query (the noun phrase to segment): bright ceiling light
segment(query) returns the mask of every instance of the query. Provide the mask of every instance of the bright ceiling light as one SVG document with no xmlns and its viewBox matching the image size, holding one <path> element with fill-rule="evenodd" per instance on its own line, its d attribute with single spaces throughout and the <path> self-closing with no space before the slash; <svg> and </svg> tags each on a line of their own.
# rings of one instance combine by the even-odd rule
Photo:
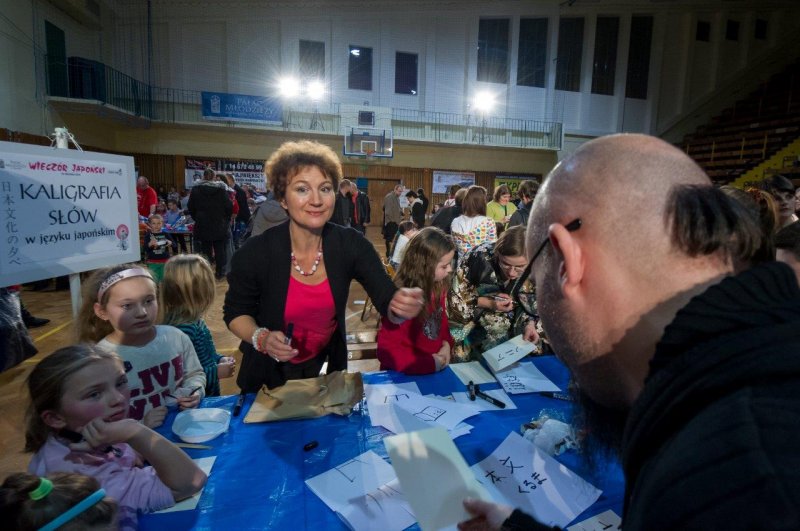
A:
<svg viewBox="0 0 800 531">
<path fill-rule="evenodd" d="M 300 82 L 296 78 L 290 77 L 286 77 L 279 80 L 278 85 L 278 90 L 281 97 L 289 99 L 296 97 L 300 94 Z"/>
<path fill-rule="evenodd" d="M 487 91 L 481 91 L 476 93 L 473 99 L 473 104 L 474 108 L 480 112 L 484 113 L 488 113 L 494 108 L 495 104 L 495 96 L 491 93 Z"/>
</svg>

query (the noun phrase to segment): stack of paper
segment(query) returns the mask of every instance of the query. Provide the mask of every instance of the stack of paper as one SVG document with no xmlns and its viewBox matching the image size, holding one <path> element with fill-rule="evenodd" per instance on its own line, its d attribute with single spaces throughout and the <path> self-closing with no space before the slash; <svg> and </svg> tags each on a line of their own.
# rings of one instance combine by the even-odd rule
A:
<svg viewBox="0 0 800 531">
<path fill-rule="evenodd" d="M 463 422 L 463 420 L 479 413 L 479 408 L 473 404 L 458 404 L 453 400 L 421 395 L 415 383 L 410 384 L 382 384 L 365 386 L 370 419 L 373 426 L 382 426 L 394 433 L 403 433 L 428 428 L 435 424 L 448 430 L 453 438 L 469 433 L 471 427 Z"/>
<path fill-rule="evenodd" d="M 401 530 L 413 524 L 415 520 L 410 507 L 404 497 L 393 469 L 389 464 L 371 450 L 326 472 L 305 481 L 308 487 L 352 529 L 376 529 Z"/>
</svg>

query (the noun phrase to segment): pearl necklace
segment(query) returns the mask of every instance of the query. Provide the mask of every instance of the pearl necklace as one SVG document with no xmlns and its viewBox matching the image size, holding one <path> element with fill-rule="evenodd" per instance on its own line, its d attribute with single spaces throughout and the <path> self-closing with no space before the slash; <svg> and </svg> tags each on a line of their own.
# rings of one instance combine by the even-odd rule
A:
<svg viewBox="0 0 800 531">
<path fill-rule="evenodd" d="M 305 272 L 298 264 L 295 255 L 293 251 L 291 253 L 291 261 L 295 270 L 303 276 L 310 276 L 314 275 L 317 270 L 319 264 L 321 260 L 323 254 L 321 248 L 320 248 L 315 259 L 310 272 Z"/>
</svg>

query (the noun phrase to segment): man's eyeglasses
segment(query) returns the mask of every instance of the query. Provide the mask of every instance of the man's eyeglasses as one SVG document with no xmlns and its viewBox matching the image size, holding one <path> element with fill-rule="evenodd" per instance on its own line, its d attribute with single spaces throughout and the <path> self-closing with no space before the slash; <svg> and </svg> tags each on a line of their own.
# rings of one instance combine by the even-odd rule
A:
<svg viewBox="0 0 800 531">
<path fill-rule="evenodd" d="M 527 314 L 535 318 L 538 318 L 535 305 L 536 299 L 535 292 L 524 292 L 520 290 L 530 275 L 535 261 L 543 251 L 550 239 L 548 235 L 534 253 L 524 271 L 517 279 L 511 291 L 511 297 L 520 308 Z M 565 225 L 565 229 L 569 232 L 577 231 L 582 225 L 582 220 L 577 218 Z"/>
</svg>

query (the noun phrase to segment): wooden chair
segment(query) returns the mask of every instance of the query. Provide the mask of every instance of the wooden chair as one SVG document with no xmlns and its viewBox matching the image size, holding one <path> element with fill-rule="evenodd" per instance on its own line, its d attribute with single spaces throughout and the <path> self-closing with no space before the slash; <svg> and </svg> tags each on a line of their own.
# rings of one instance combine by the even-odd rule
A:
<svg viewBox="0 0 800 531">
<path fill-rule="evenodd" d="M 361 318 L 360 318 L 362 322 L 366 322 L 371 311 L 374 307 L 373 303 L 369 297 L 367 297 L 362 311 Z M 395 270 L 393 266 L 387 261 L 383 261 L 383 265 L 386 272 L 392 279 L 395 275 Z M 380 314 L 377 319 L 380 320 Z"/>
</svg>

